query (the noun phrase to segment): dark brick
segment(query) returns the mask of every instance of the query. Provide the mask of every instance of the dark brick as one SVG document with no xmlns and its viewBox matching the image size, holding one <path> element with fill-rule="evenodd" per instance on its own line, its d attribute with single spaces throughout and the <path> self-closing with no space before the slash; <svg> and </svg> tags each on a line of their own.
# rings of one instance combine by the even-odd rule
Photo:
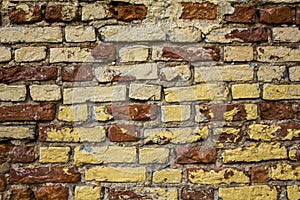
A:
<svg viewBox="0 0 300 200">
<path fill-rule="evenodd" d="M 260 104 L 260 109 L 261 119 L 264 120 L 275 120 L 290 119 L 294 118 L 294 113 L 292 107 L 292 105 L 288 103 L 267 103 L 265 102 Z"/>
<path fill-rule="evenodd" d="M 142 20 L 146 18 L 147 10 L 147 8 L 143 5 L 121 5 L 117 6 L 117 20 L 122 21 L 131 22 L 129 21 L 138 20 Z"/>
<path fill-rule="evenodd" d="M 55 5 L 52 5 L 54 6 L 47 6 L 45 10 L 45 17 L 46 21 L 51 22 L 56 22 L 61 20 L 62 18 L 62 6 L 58 5 L 59 6 Z"/>
<path fill-rule="evenodd" d="M 131 142 L 140 140 L 140 137 L 138 137 L 138 130 L 136 126 L 127 124 L 114 124 L 113 126 L 112 124 L 108 130 L 108 137 L 110 141 L 115 142 Z"/>
<path fill-rule="evenodd" d="M 212 20 L 216 19 L 217 13 L 217 6 L 211 3 L 182 3 L 183 9 L 182 14 L 180 18 L 183 19 L 195 19 L 208 20 Z"/>
<path fill-rule="evenodd" d="M 247 30 L 243 30 L 241 31 L 237 30 L 237 29 L 233 31 L 229 34 L 225 35 L 226 38 L 237 38 L 243 40 L 243 42 L 267 42 L 268 40 L 268 33 L 266 28 L 262 28 L 262 27 L 260 28 L 251 28 Z"/>
<path fill-rule="evenodd" d="M 36 5 L 34 6 L 28 6 L 28 11 L 26 8 L 25 10 L 20 7 L 13 8 L 13 9 L 9 11 L 9 18 L 12 23 L 20 24 L 25 23 L 32 23 L 37 22 L 42 20 L 42 12 L 40 6 Z"/>
<path fill-rule="evenodd" d="M 34 161 L 35 159 L 35 153 L 34 146 L 17 146 L 12 149 L 10 157 L 11 157 L 11 161 L 14 162 L 29 163 Z"/>
<path fill-rule="evenodd" d="M 268 174 L 268 169 L 266 167 L 260 166 L 262 167 L 253 167 L 251 170 L 251 179 L 252 183 L 264 183 L 268 182 L 269 179 Z"/>
<path fill-rule="evenodd" d="M 176 150 L 177 154 L 177 158 L 176 163 L 181 164 L 186 164 L 205 163 L 214 163 L 216 160 L 217 152 L 216 147 L 208 146 L 198 146 L 200 147 L 182 148 L 177 148 Z"/>
<path fill-rule="evenodd" d="M 255 18 L 256 8 L 253 6 L 236 6 L 233 14 L 225 16 L 225 20 L 229 22 L 240 23 L 253 23 L 255 22 Z"/>
<path fill-rule="evenodd" d="M 103 62 L 112 62 L 116 60 L 116 47 L 114 45 L 108 44 L 99 44 L 99 45 L 91 47 L 92 51 L 91 52 L 92 57 L 98 61 Z"/>
<path fill-rule="evenodd" d="M 36 200 L 34 193 L 30 188 L 24 188 L 18 189 L 20 188 L 15 188 L 13 189 L 12 190 L 12 194 L 11 192 L 10 200 Z"/>
<path fill-rule="evenodd" d="M 299 6 L 296 10 L 296 24 L 299 25 L 300 25 L 300 8 Z"/>
<path fill-rule="evenodd" d="M 292 23 L 293 17 L 292 11 L 290 7 L 286 6 L 282 6 L 280 7 L 268 8 L 260 10 L 260 23 L 275 24 Z"/>
<path fill-rule="evenodd" d="M 119 200 L 123 199 L 138 200 L 154 200 L 146 195 L 142 195 L 138 194 L 135 192 L 131 190 L 129 190 L 125 188 L 113 188 L 109 190 L 109 200 Z"/>
<path fill-rule="evenodd" d="M 69 189 L 67 187 L 59 186 L 46 186 L 38 188 L 36 192 L 36 196 L 37 200 L 68 200 L 69 193 Z"/>
<path fill-rule="evenodd" d="M 295 151 L 295 153 L 290 153 L 289 158 L 293 160 L 300 161 L 300 145 L 299 144 L 297 145 L 293 145 L 295 146 L 291 147 L 290 151 Z"/>
<path fill-rule="evenodd" d="M 7 182 L 6 184 L 6 179 L 5 175 L 1 174 L 0 175 L 0 192 L 2 192 L 6 190 Z"/>
<path fill-rule="evenodd" d="M 54 104 L 36 105 L 26 104 L 28 105 L 21 105 L 5 106 L 1 106 L 0 109 L 0 121 L 32 121 L 49 120 L 53 120 L 55 116 L 55 106 Z"/>
<path fill-rule="evenodd" d="M 88 65 L 79 65 L 81 66 L 69 67 L 63 67 L 62 72 L 62 80 L 65 81 L 69 82 L 80 81 L 89 81 L 93 79 L 93 76 L 92 67 Z"/>
<path fill-rule="evenodd" d="M 214 200 L 214 193 L 213 189 L 199 188 L 184 187 L 182 190 L 181 195 L 182 200 Z"/>
<path fill-rule="evenodd" d="M 52 23 L 55 22 L 70 22 L 76 20 L 77 16 L 77 7 L 73 5 L 74 6 L 68 5 L 48 5 L 45 10 L 45 20 Z"/>
<path fill-rule="evenodd" d="M 79 181 L 81 176 L 76 167 L 64 167 L 54 166 L 50 167 L 25 168 L 12 168 L 10 169 L 9 178 L 9 182 L 13 184 L 19 184 L 26 183 L 24 184 L 41 183 L 47 182 L 60 183 L 70 183 Z"/>
</svg>

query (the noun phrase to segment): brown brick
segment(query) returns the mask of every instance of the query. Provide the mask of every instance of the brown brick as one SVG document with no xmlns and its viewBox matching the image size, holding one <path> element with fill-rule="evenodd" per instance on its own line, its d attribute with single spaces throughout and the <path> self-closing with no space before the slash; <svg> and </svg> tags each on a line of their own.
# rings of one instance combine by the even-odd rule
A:
<svg viewBox="0 0 300 200">
<path fill-rule="evenodd" d="M 63 67 L 62 70 L 62 80 L 65 81 L 69 82 L 80 81 L 89 81 L 93 79 L 93 76 L 92 67 L 88 65 L 79 65 L 81 66 L 69 67 Z"/>
<path fill-rule="evenodd" d="M 140 137 L 138 137 L 138 132 L 137 127 L 133 125 L 119 124 L 114 124 L 113 126 L 112 124 L 108 130 L 108 137 L 110 141 L 115 142 L 131 142 L 140 140 Z"/>
<path fill-rule="evenodd" d="M 207 20 L 211 20 L 216 19 L 217 13 L 217 6 L 211 3 L 182 3 L 183 9 L 182 14 L 180 18 L 183 19 L 196 19 Z"/>
<path fill-rule="evenodd" d="M 9 149 L 9 144 L 7 143 L 0 143 L 0 155 L 4 155 L 8 153 Z"/>
<path fill-rule="evenodd" d="M 7 186 L 5 175 L 1 174 L 0 175 L 0 192 L 2 192 L 6 190 L 6 184 Z"/>
<path fill-rule="evenodd" d="M 239 31 L 238 29 L 234 30 L 229 34 L 225 35 L 226 39 L 228 39 L 237 38 L 243 40 L 243 42 L 267 42 L 268 40 L 268 33 L 266 28 L 260 27 L 262 28 L 251 28 L 247 30 L 245 30 Z"/>
<path fill-rule="evenodd" d="M 291 23 L 293 19 L 293 16 L 291 8 L 287 6 L 282 6 L 280 7 L 268 8 L 260 10 L 260 22 L 264 23 L 273 24 Z"/>
<path fill-rule="evenodd" d="M 0 106 L 0 121 L 30 121 L 49 120 L 53 120 L 55 116 L 55 106 L 54 104 L 36 105 L 32 105 L 29 104 L 25 105 L 5 106 Z"/>
<path fill-rule="evenodd" d="M 81 176 L 76 167 L 65 167 L 53 166 L 51 167 L 47 167 L 25 168 L 11 168 L 10 171 L 9 178 L 9 182 L 13 184 L 17 184 L 26 183 L 26 184 L 37 183 L 51 182 L 58 183 L 67 183 L 76 182 L 80 180 L 80 176 Z"/>
<path fill-rule="evenodd" d="M 133 191 L 123 188 L 113 188 L 109 190 L 109 200 L 115 200 L 124 199 L 141 200 L 152 200 L 152 198 L 142 195 L 144 196 L 137 194 Z"/>
<path fill-rule="evenodd" d="M 18 6 L 9 11 L 9 18 L 12 23 L 20 24 L 25 23 L 32 23 L 37 22 L 42 20 L 42 12 L 40 6 L 36 5 L 32 6 L 24 5 L 20 6 Z"/>
<path fill-rule="evenodd" d="M 240 23 L 254 23 L 255 18 L 256 8 L 253 6 L 236 6 L 233 14 L 225 16 L 225 20 L 229 22 Z"/>
<path fill-rule="evenodd" d="M 56 67 L 48 66 L 43 67 L 25 66 L 17 66 L 13 67 L 7 68 L 4 67 L 0 68 L 0 83 L 10 83 L 18 81 L 33 81 L 37 80 L 41 81 L 52 80 L 56 79 L 57 75 L 57 71 Z"/>
<path fill-rule="evenodd" d="M 135 20 L 142 20 L 146 18 L 147 10 L 147 8 L 143 5 L 121 5 L 117 6 L 117 20 L 129 22 Z"/>
<path fill-rule="evenodd" d="M 177 158 L 176 163 L 181 164 L 185 164 L 204 163 L 214 163 L 216 160 L 217 152 L 216 147 L 206 146 L 198 146 L 200 147 L 184 148 L 177 148 L 176 150 L 177 154 Z"/>
<path fill-rule="evenodd" d="M 29 163 L 34 161 L 35 159 L 35 153 L 34 146 L 17 146 L 12 149 L 10 157 L 11 157 L 11 161 L 14 162 Z"/>
<path fill-rule="evenodd" d="M 62 17 L 62 12 L 61 14 L 62 9 L 62 6 L 47 6 L 45 12 L 45 17 L 46 21 L 51 22 L 55 22 L 59 21 Z"/>
<path fill-rule="evenodd" d="M 99 44 L 97 45 L 90 48 L 92 48 L 91 53 L 92 57 L 100 62 L 112 62 L 116 60 L 116 47 L 114 45 L 108 44 Z"/>
<path fill-rule="evenodd" d="M 69 189 L 67 187 L 59 186 L 46 186 L 38 188 L 36 192 L 36 196 L 37 200 L 68 200 L 69 193 Z"/>
<path fill-rule="evenodd" d="M 214 200 L 214 193 L 213 189 L 199 188 L 184 187 L 182 190 L 181 197 L 184 200 Z"/>
<path fill-rule="evenodd" d="M 73 5 L 48 5 L 45 10 L 45 20 L 52 23 L 53 22 L 66 22 L 73 21 L 76 19 L 77 15 L 77 8 Z"/>
<path fill-rule="evenodd" d="M 13 189 L 12 190 L 12 194 L 11 192 L 10 200 L 34 200 L 36 199 L 33 191 L 29 188 L 15 188 Z"/>
<path fill-rule="evenodd" d="M 268 169 L 266 167 L 262 166 L 258 167 L 253 167 L 251 170 L 251 182 L 254 183 L 265 183 L 269 180 L 268 173 Z"/>
<path fill-rule="evenodd" d="M 300 145 L 298 144 L 299 145 L 295 145 L 290 148 L 289 153 L 289 157 L 291 160 L 298 161 L 300 160 Z"/>
<path fill-rule="evenodd" d="M 300 25 L 300 8 L 299 6 L 296 10 L 296 24 L 299 25 Z"/>
<path fill-rule="evenodd" d="M 260 108 L 261 118 L 263 120 L 275 120 L 290 119 L 294 118 L 294 113 L 292 107 L 292 105 L 288 103 L 267 103 L 265 102 L 260 104 Z"/>
</svg>

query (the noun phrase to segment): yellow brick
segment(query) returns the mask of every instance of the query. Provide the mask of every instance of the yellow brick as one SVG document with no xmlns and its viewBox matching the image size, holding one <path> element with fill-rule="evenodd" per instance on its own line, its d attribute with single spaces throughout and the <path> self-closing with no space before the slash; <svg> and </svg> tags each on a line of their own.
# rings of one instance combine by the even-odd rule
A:
<svg viewBox="0 0 300 200">
<path fill-rule="evenodd" d="M 182 170 L 176 169 L 165 169 L 167 170 L 162 170 L 154 172 L 153 175 L 153 182 L 160 183 L 180 183 L 182 178 Z"/>
<path fill-rule="evenodd" d="M 253 48 L 249 46 L 226 46 L 224 49 L 224 60 L 229 62 L 242 61 L 249 61 L 253 60 Z"/>
<path fill-rule="evenodd" d="M 277 190 L 274 186 L 274 188 L 270 188 L 270 187 L 265 185 L 262 185 L 258 186 L 245 186 L 241 187 L 225 188 L 219 188 L 219 197 L 224 200 L 277 200 Z"/>
<path fill-rule="evenodd" d="M 272 32 L 273 40 L 277 42 L 299 42 L 300 38 L 300 32 L 298 28 L 296 27 L 275 27 L 277 28 L 272 28 Z"/>
<path fill-rule="evenodd" d="M 120 58 L 122 62 L 139 61 L 146 61 L 148 57 L 149 52 L 149 48 L 146 46 L 138 45 L 136 46 L 124 47 L 120 49 L 119 54 Z"/>
<path fill-rule="evenodd" d="M 10 139 L 20 139 L 18 140 L 25 139 L 34 139 L 35 137 L 35 125 L 31 125 L 15 126 L 2 126 L 4 125 L 0 126 L 0 139 L 5 139 L 9 138 Z"/>
<path fill-rule="evenodd" d="M 300 195 L 299 186 L 297 185 L 293 185 L 295 186 L 287 186 L 288 200 L 299 200 Z"/>
<path fill-rule="evenodd" d="M 262 62 L 268 62 L 272 63 L 277 62 L 283 62 L 300 61 L 300 50 L 297 48 L 288 47 L 280 46 L 260 46 L 262 47 L 257 47 L 257 61 Z"/>
<path fill-rule="evenodd" d="M 295 67 L 290 67 L 289 70 L 289 76 L 291 81 L 300 81 L 300 66 L 293 66 Z"/>
<path fill-rule="evenodd" d="M 260 96 L 260 91 L 259 84 L 236 84 L 232 85 L 232 95 L 233 99 L 238 99 L 255 98 L 259 98 Z"/>
<path fill-rule="evenodd" d="M 94 147 L 83 146 L 81 147 L 75 147 L 74 162 L 77 164 L 91 163 L 91 164 L 112 163 L 135 163 L 136 161 L 136 149 L 133 147 L 122 147 L 114 146 Z"/>
<path fill-rule="evenodd" d="M 15 86 L 8 85 L 2 84 L 0 84 L 0 101 L 24 101 L 26 98 L 26 87 L 25 85 Z"/>
<path fill-rule="evenodd" d="M 11 59 L 11 52 L 9 48 L 1 47 L 0 48 L 0 62 L 4 62 L 12 60 Z M 0 40 L 3 38 L 1 36 Z M 0 35 L 2 36 L 4 35 Z"/>
<path fill-rule="evenodd" d="M 150 199 L 161 200 L 178 200 L 178 192 L 176 188 L 155 188 L 139 187 L 141 188 L 136 188 L 135 191 L 136 193 L 141 194 L 141 196 L 151 197 L 150 198 Z"/>
<path fill-rule="evenodd" d="M 190 119 L 191 113 L 191 107 L 188 105 L 172 105 L 168 106 L 163 106 L 161 107 L 162 111 L 162 121 L 165 122 L 166 122 L 185 121 Z"/>
<path fill-rule="evenodd" d="M 65 163 L 69 161 L 69 155 L 71 150 L 70 147 L 40 147 L 40 155 L 39 159 L 40 163 Z"/>
<path fill-rule="evenodd" d="M 161 163 L 165 163 L 168 161 L 169 153 L 169 149 L 165 148 L 142 148 L 141 150 L 140 148 L 139 159 L 140 163 L 143 164 L 152 163 L 150 164 Z"/>
<path fill-rule="evenodd" d="M 76 105 L 72 106 L 60 106 L 58 115 L 58 119 L 64 121 L 83 121 L 87 120 L 88 114 L 88 110 L 87 105 Z"/>
<path fill-rule="evenodd" d="M 65 29 L 65 33 L 66 41 L 69 42 L 91 42 L 96 40 L 95 28 L 91 26 L 85 26 L 87 27 L 81 26 L 66 26 Z"/>
<path fill-rule="evenodd" d="M 138 182 L 142 181 L 146 179 L 146 168 L 142 167 L 136 168 L 118 168 L 110 167 L 98 166 L 89 169 L 86 171 L 85 178 L 88 181 L 96 180 L 96 181 L 117 182 Z"/>
<path fill-rule="evenodd" d="M 22 47 L 24 48 L 17 49 L 15 52 L 15 61 L 18 62 L 26 62 L 41 61 L 45 59 L 46 57 L 46 47 Z"/>
<path fill-rule="evenodd" d="M 219 184 L 244 183 L 249 183 L 251 179 L 247 176 L 246 176 L 244 172 L 239 170 L 228 168 L 227 169 L 223 169 L 218 171 L 212 170 L 200 169 L 189 171 L 188 177 L 191 182 L 191 183 L 198 184 L 204 184 L 215 185 Z"/>
<path fill-rule="evenodd" d="M 257 162 L 266 160 L 285 159 L 287 158 L 287 150 L 285 146 L 281 147 L 279 143 L 261 143 L 258 145 L 255 143 L 251 143 L 249 147 L 240 148 L 229 150 L 225 150 L 222 155 L 224 164 L 225 163 L 238 162 Z"/>
<path fill-rule="evenodd" d="M 269 84 L 265 84 L 264 86 L 263 95 L 263 99 L 268 100 L 276 100 L 293 99 L 299 99 L 300 97 L 300 84 L 292 85 L 279 85 Z"/>
<path fill-rule="evenodd" d="M 101 121 L 107 121 L 112 119 L 113 117 L 113 116 L 109 114 L 106 107 L 104 106 L 95 106 L 93 110 L 93 116 L 96 120 Z"/>
<path fill-rule="evenodd" d="M 110 12 L 109 11 L 108 5 L 103 2 L 94 2 L 96 3 L 87 4 L 83 4 L 82 7 L 82 21 L 88 21 L 92 20 L 103 19 L 109 16 Z"/>
<path fill-rule="evenodd" d="M 269 175 L 268 175 L 270 179 L 277 180 L 284 180 L 282 181 L 292 180 L 296 181 L 300 180 L 300 166 L 294 166 L 287 164 L 279 164 L 272 166 L 269 170 Z"/>
<path fill-rule="evenodd" d="M 101 196 L 101 191 L 100 187 L 93 187 L 85 186 L 83 187 L 76 187 L 75 190 L 75 200 L 100 200 Z"/>
<path fill-rule="evenodd" d="M 270 82 L 273 80 L 279 80 L 283 79 L 286 68 L 285 66 L 260 66 L 257 73 L 257 78 L 259 81 Z"/>
<path fill-rule="evenodd" d="M 33 100 L 36 101 L 56 101 L 61 99 L 61 91 L 59 86 L 55 85 L 31 85 L 30 88 L 30 94 Z"/>
</svg>

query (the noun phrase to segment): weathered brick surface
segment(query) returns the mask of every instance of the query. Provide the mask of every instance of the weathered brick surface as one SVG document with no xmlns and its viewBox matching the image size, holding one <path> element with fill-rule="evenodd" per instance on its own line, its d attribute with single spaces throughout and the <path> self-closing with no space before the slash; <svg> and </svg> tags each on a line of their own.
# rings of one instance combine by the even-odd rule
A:
<svg viewBox="0 0 300 200">
<path fill-rule="evenodd" d="M 211 3 L 182 3 L 183 9 L 181 17 L 183 19 L 203 19 L 212 20 L 216 18 L 217 12 L 217 6 Z"/>
<path fill-rule="evenodd" d="M 31 6 L 26 4 L 21 4 L 16 7 L 10 10 L 9 13 L 9 18 L 12 23 L 20 24 L 25 23 L 32 23 L 37 22 L 42 20 L 42 13 L 41 8 L 39 5 L 35 5 Z"/>
<path fill-rule="evenodd" d="M 15 146 L 11 151 L 11 160 L 12 162 L 16 162 L 27 163 L 34 162 L 35 158 L 35 151 L 34 146 Z"/>
<path fill-rule="evenodd" d="M 282 7 L 278 7 L 262 9 L 259 11 L 260 17 L 260 22 L 264 23 L 273 24 L 291 23 L 292 21 L 293 16 L 292 14 L 292 10 L 290 7 L 286 6 L 280 6 Z"/>
<path fill-rule="evenodd" d="M 181 194 L 181 198 L 184 200 L 196 200 L 200 199 L 205 200 L 213 200 L 214 198 L 213 190 L 211 189 L 204 189 L 194 188 L 184 187 L 182 190 Z"/>
<path fill-rule="evenodd" d="M 75 199 L 85 200 L 96 199 L 100 199 L 101 197 L 101 192 L 100 187 L 91 187 L 85 186 L 83 187 L 76 187 L 75 190 Z"/>
<path fill-rule="evenodd" d="M 88 65 L 78 65 L 80 66 L 70 67 L 63 67 L 62 70 L 62 80 L 65 81 L 69 82 L 80 81 L 90 81 L 94 78 L 93 77 L 92 67 Z"/>
<path fill-rule="evenodd" d="M 181 148 L 177 148 L 176 153 L 177 151 L 177 158 L 176 163 L 183 164 L 203 163 L 214 163 L 216 160 L 217 155 L 217 151 L 215 147 L 205 146 L 201 146 L 199 147 L 195 147 L 183 149 Z"/>
<path fill-rule="evenodd" d="M 135 20 L 141 20 L 145 19 L 147 12 L 147 8 L 144 6 L 146 5 L 118 5 L 117 8 L 117 17 L 116 15 L 117 20 L 129 22 Z"/>
<path fill-rule="evenodd" d="M 67 187 L 56 185 L 58 186 L 47 186 L 39 187 L 36 191 L 36 198 L 39 199 L 54 199 L 67 200 L 69 195 L 69 189 Z"/>
<path fill-rule="evenodd" d="M 139 133 L 137 127 L 133 125 L 119 124 L 115 124 L 111 126 L 110 126 L 108 130 L 108 137 L 110 141 L 115 142 L 129 142 L 136 141 L 140 140 Z"/>
<path fill-rule="evenodd" d="M 67 5 L 60 4 L 56 5 L 52 4 L 54 5 L 49 4 L 46 8 L 45 11 L 45 20 L 52 23 L 55 22 L 62 22 L 60 21 L 67 22 L 73 21 L 76 19 L 77 15 L 77 7 L 71 4 Z"/>
<path fill-rule="evenodd" d="M 19 188 L 15 188 L 11 190 L 13 191 L 12 192 L 10 196 L 10 199 L 15 200 L 24 200 L 35 199 L 35 196 L 33 191 L 29 188 L 23 188 L 17 189 Z"/>
<path fill-rule="evenodd" d="M 254 23 L 255 18 L 256 8 L 253 6 L 236 6 L 233 14 L 229 15 L 226 16 L 225 20 L 229 22 L 238 23 Z"/>
<path fill-rule="evenodd" d="M 261 118 L 264 120 L 277 120 L 286 119 L 290 119 L 294 117 L 294 114 L 292 109 L 292 105 L 288 103 L 270 103 L 264 102 L 260 104 L 260 108 Z"/>
</svg>

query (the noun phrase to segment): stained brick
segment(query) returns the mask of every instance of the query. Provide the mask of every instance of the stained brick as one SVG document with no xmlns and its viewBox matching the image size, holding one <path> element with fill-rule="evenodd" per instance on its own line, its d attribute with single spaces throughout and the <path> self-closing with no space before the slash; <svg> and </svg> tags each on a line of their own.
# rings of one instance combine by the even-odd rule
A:
<svg viewBox="0 0 300 200">
<path fill-rule="evenodd" d="M 142 20 L 146 18 L 147 10 L 148 9 L 144 6 L 146 5 L 120 5 L 118 6 L 117 7 L 117 17 L 116 15 L 117 20 L 129 22 L 135 20 Z"/>
<path fill-rule="evenodd" d="M 186 164 L 205 163 L 213 163 L 216 161 L 217 155 L 217 151 L 215 147 L 207 146 L 198 146 L 200 147 L 184 148 L 178 148 L 176 149 L 177 153 L 177 158 L 176 163 L 181 164 Z"/>
<path fill-rule="evenodd" d="M 264 102 L 260 104 L 260 108 L 261 118 L 263 120 L 276 120 L 289 119 L 294 118 L 294 113 L 292 107 L 293 106 L 289 103 L 270 103 Z"/>
<path fill-rule="evenodd" d="M 11 157 L 10 155 L 12 162 L 14 162 L 29 163 L 34 161 L 35 159 L 35 153 L 34 146 L 17 146 L 13 148 L 11 152 Z"/>
<path fill-rule="evenodd" d="M 31 6 L 25 4 L 21 4 L 14 8 L 9 11 L 9 18 L 12 23 L 20 24 L 25 23 L 32 23 L 37 22 L 42 20 L 42 12 L 40 6 L 37 5 Z"/>
<path fill-rule="evenodd" d="M 269 179 L 268 175 L 268 171 L 267 167 L 261 166 L 257 167 L 253 167 L 251 170 L 251 181 L 254 183 L 266 183 Z"/>
<path fill-rule="evenodd" d="M 181 194 L 181 198 L 184 200 L 214 200 L 214 193 L 213 189 L 200 188 L 184 187 L 182 190 Z"/>
<path fill-rule="evenodd" d="M 73 21 L 76 19 L 77 15 L 77 7 L 73 5 L 47 5 L 46 9 L 45 10 L 45 17 L 46 21 L 51 22 L 62 22 L 60 21 L 67 22 Z"/>
<path fill-rule="evenodd" d="M 236 6 L 233 14 L 225 16 L 225 20 L 229 22 L 240 23 L 254 23 L 255 18 L 256 8 L 253 6 Z"/>
<path fill-rule="evenodd" d="M 67 187 L 59 186 L 42 186 L 44 187 L 39 187 L 36 192 L 36 196 L 37 200 L 44 200 L 48 199 L 55 200 L 68 200 L 69 193 L 69 189 Z"/>
<path fill-rule="evenodd" d="M 293 19 L 292 9 L 290 7 L 286 6 L 282 6 L 280 7 L 268 8 L 260 10 L 260 22 L 270 24 L 276 24 L 291 23 Z"/>
<path fill-rule="evenodd" d="M 125 124 L 115 124 L 111 126 L 110 126 L 108 130 L 108 137 L 110 141 L 115 142 L 129 142 L 136 141 L 140 140 L 139 133 L 137 127 L 133 125 Z"/>
<path fill-rule="evenodd" d="M 192 19 L 211 20 L 216 19 L 217 13 L 217 6 L 211 3 L 182 3 L 183 9 L 182 14 L 180 18 L 185 19 Z"/>
<path fill-rule="evenodd" d="M 262 27 L 258 28 L 251 28 L 246 30 L 242 30 L 236 29 L 225 35 L 225 38 L 228 39 L 236 38 L 240 39 L 245 42 L 267 42 L 268 40 L 268 33 L 266 28 Z"/>
<path fill-rule="evenodd" d="M 69 82 L 80 81 L 88 81 L 92 80 L 93 76 L 92 70 L 91 66 L 87 65 L 79 65 L 81 66 L 69 67 L 63 67 L 62 70 L 62 80 L 65 81 Z"/>
</svg>

